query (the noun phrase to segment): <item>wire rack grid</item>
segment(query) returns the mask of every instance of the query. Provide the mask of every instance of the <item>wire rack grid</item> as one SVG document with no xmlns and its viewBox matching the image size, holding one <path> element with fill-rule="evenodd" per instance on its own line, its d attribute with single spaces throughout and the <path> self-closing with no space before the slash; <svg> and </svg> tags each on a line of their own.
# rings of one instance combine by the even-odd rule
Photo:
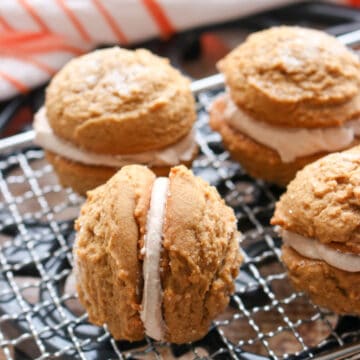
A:
<svg viewBox="0 0 360 360">
<path fill-rule="evenodd" d="M 218 92 L 197 89 L 198 120 L 197 125 L 197 138 L 201 151 L 193 166 L 193 171 L 215 185 L 228 204 L 234 208 L 243 237 L 242 244 L 245 254 L 245 261 L 236 282 L 236 290 L 225 313 L 215 320 L 206 337 L 195 343 L 178 346 L 154 341 L 150 338 L 134 343 L 115 341 L 105 326 L 101 328 L 92 325 L 88 322 L 86 313 L 77 300 L 72 277 L 72 246 L 74 238 L 73 222 L 84 199 L 59 185 L 50 165 L 45 161 L 43 150 L 31 144 L 10 149 L 0 157 L 0 359 L 47 359 L 51 358 L 68 359 L 247 359 L 294 359 L 316 358 L 329 350 L 331 355 L 325 355 L 324 359 L 339 359 L 337 350 L 348 344 L 355 346 L 360 339 L 360 323 L 358 319 L 349 317 L 341 318 L 312 304 L 305 294 L 296 292 L 292 288 L 280 259 L 280 240 L 269 223 L 276 201 L 283 190 L 252 178 L 237 164 L 233 162 L 223 148 L 219 135 L 211 131 L 208 125 L 207 109 Z"/>
</svg>

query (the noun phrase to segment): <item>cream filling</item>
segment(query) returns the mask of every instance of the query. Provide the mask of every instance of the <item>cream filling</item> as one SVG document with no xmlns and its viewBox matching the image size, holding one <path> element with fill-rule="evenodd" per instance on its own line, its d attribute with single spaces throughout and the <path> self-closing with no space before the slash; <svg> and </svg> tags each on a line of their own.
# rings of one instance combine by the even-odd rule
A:
<svg viewBox="0 0 360 360">
<path fill-rule="evenodd" d="M 160 274 L 160 260 L 162 244 L 162 234 L 164 220 L 166 199 L 167 199 L 169 182 L 168 178 L 157 178 L 154 183 L 152 188 L 150 206 L 147 217 L 146 230 L 144 241 L 144 247 L 141 252 L 145 254 L 143 265 L 143 273 L 144 283 L 142 305 L 142 309 L 139 314 L 144 325 L 146 334 L 156 340 L 164 340 L 164 330 L 165 326 L 162 314 L 162 292 Z"/>
<path fill-rule="evenodd" d="M 293 232 L 281 229 L 280 232 L 284 243 L 291 247 L 304 257 L 317 260 L 321 260 L 334 267 L 349 272 L 360 272 L 360 256 L 352 253 L 344 253 L 338 250 L 332 248 L 314 239 L 308 238 Z"/>
<path fill-rule="evenodd" d="M 318 128 L 313 129 L 299 128 L 292 128 L 275 126 L 256 120 L 237 107 L 228 94 L 225 94 L 226 107 L 224 113 L 224 117 L 228 124 L 260 143 L 272 149 L 277 151 L 281 159 L 285 163 L 289 163 L 300 157 L 315 154 L 323 151 L 332 152 L 346 148 L 354 140 L 355 136 L 360 135 L 360 119 L 350 121 L 340 127 Z"/>
<path fill-rule="evenodd" d="M 114 167 L 120 167 L 131 164 L 144 164 L 150 166 L 169 166 L 176 165 L 183 161 L 190 161 L 192 158 L 196 149 L 195 132 L 195 128 L 186 136 L 178 142 L 168 147 L 162 149 L 133 154 L 117 155 L 98 154 L 93 152 L 86 151 L 55 135 L 48 122 L 44 106 L 36 113 L 33 125 L 35 132 L 35 142 L 45 149 L 67 158 L 84 164 Z"/>
</svg>

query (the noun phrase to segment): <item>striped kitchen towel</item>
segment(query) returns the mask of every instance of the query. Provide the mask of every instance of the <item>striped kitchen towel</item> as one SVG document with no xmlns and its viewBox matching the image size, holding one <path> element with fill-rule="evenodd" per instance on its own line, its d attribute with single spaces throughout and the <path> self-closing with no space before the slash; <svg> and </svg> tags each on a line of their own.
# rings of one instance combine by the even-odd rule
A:
<svg viewBox="0 0 360 360">
<path fill-rule="evenodd" d="M 166 38 L 179 31 L 202 25 L 230 20 L 272 7 L 291 2 L 291 0 L 259 0 L 255 1 L 235 0 L 90 0 L 0 0 L 0 100 L 5 100 L 19 93 L 26 93 L 30 89 L 45 82 L 71 58 L 90 50 L 99 44 L 119 44 L 123 46 L 157 36 Z"/>
</svg>

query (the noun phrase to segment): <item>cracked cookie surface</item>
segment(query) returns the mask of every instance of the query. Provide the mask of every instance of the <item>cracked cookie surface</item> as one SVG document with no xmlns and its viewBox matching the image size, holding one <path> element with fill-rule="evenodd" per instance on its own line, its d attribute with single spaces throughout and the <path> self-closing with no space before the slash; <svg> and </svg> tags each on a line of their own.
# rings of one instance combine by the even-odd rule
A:
<svg viewBox="0 0 360 360">
<path fill-rule="evenodd" d="M 205 335 L 213 318 L 223 311 L 228 303 L 230 294 L 234 291 L 233 282 L 237 275 L 242 258 L 238 250 L 239 234 L 236 227 L 236 220 L 233 210 L 225 204 L 214 187 L 209 186 L 206 182 L 199 178 L 193 176 L 191 172 L 184 167 L 177 167 L 172 169 L 169 176 L 170 181 L 169 196 L 166 206 L 166 215 L 164 229 L 162 272 L 164 318 L 167 325 L 169 340 L 173 342 L 187 342 Z"/>
<path fill-rule="evenodd" d="M 286 192 L 281 197 L 276 207 L 271 223 L 309 238 L 313 238 L 324 243 L 340 243 L 348 247 L 352 252 L 360 253 L 360 145 L 349 150 L 329 155 L 318 160 L 298 172 L 294 180 L 289 184 Z"/>
<path fill-rule="evenodd" d="M 50 124 L 56 135 L 86 150 L 106 154 L 132 154 L 165 147 L 178 141 L 190 131 L 196 118 L 195 105 L 188 80 L 169 64 L 168 60 L 157 56 L 144 49 L 132 51 L 116 48 L 98 50 L 72 60 L 53 78 L 46 92 L 46 113 Z"/>
<path fill-rule="evenodd" d="M 233 210 L 225 204 L 215 188 L 199 178 L 182 165 L 171 169 L 169 176 L 169 187 L 165 207 L 162 247 L 160 255 L 160 274 L 162 289 L 162 309 L 165 326 L 165 340 L 177 343 L 184 343 L 197 340 L 206 335 L 212 320 L 225 309 L 234 290 L 234 281 L 237 276 L 242 257 L 239 251 L 239 235 Z M 155 175 L 144 166 L 126 166 L 105 184 L 88 193 L 88 198 L 76 223 L 78 233 L 74 251 L 78 285 L 79 298 L 88 311 L 90 321 L 99 325 L 106 323 L 115 339 L 139 340 L 144 337 L 144 328 L 138 313 L 141 309 L 143 278 L 142 272 L 144 256 L 142 251 L 146 229 L 146 222 Z"/>
<path fill-rule="evenodd" d="M 262 31 L 250 35 L 245 42 L 229 53 L 218 65 L 220 71 L 224 73 L 231 97 L 236 104 L 255 118 L 275 125 L 291 127 L 305 127 L 309 128 L 338 126 L 360 115 L 360 63 L 358 57 L 335 38 L 321 31 L 297 27 L 281 26 Z"/>
</svg>

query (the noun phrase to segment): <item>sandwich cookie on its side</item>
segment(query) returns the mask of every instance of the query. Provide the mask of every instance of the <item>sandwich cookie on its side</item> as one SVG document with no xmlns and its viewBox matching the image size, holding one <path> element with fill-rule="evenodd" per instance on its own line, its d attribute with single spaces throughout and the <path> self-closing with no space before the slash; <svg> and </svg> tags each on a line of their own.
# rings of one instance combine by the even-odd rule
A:
<svg viewBox="0 0 360 360">
<path fill-rule="evenodd" d="M 331 154 L 307 166 L 298 173 L 278 202 L 271 223 L 278 226 L 283 239 L 282 259 L 288 270 L 288 274 L 296 289 L 307 292 L 315 304 L 325 307 L 339 314 L 351 314 L 360 315 L 360 145 L 343 152 Z"/>
<path fill-rule="evenodd" d="M 225 205 L 215 188 L 194 175 L 183 166 L 172 168 L 168 177 L 156 178 L 154 173 L 143 165 L 125 166 L 105 184 L 89 192 L 87 200 L 76 223 L 77 235 L 74 249 L 75 273 L 80 301 L 88 311 L 90 322 L 100 325 L 106 324 L 114 338 L 134 341 L 143 339 L 145 334 L 157 340 L 184 343 L 199 339 L 207 333 L 211 321 L 224 310 L 234 289 L 234 283 L 242 258 L 239 251 L 239 235 L 233 210 Z"/>
<path fill-rule="evenodd" d="M 46 91 L 45 105 L 35 116 L 34 127 L 36 134 L 36 142 L 45 148 L 47 158 L 54 167 L 62 184 L 71 187 L 81 194 L 105 182 L 121 167 L 130 164 L 143 164 L 148 166 L 158 175 L 167 175 L 171 166 L 182 164 L 190 166 L 198 151 L 193 126 L 196 117 L 195 104 L 188 80 L 169 64 L 168 60 L 159 57 L 143 49 L 133 51 L 117 48 L 110 48 L 93 52 L 70 61 L 52 80 Z"/>
<path fill-rule="evenodd" d="M 360 63 L 358 57 L 343 45 L 335 38 L 320 31 L 296 27 L 281 26 L 251 34 L 244 43 L 235 49 L 218 64 L 219 69 L 225 76 L 227 91 L 216 99 L 211 108 L 210 125 L 221 134 L 224 144 L 234 159 L 240 162 L 250 175 L 281 185 L 286 185 L 302 167 L 329 153 L 349 148 L 359 143 L 360 129 Z"/>
</svg>

